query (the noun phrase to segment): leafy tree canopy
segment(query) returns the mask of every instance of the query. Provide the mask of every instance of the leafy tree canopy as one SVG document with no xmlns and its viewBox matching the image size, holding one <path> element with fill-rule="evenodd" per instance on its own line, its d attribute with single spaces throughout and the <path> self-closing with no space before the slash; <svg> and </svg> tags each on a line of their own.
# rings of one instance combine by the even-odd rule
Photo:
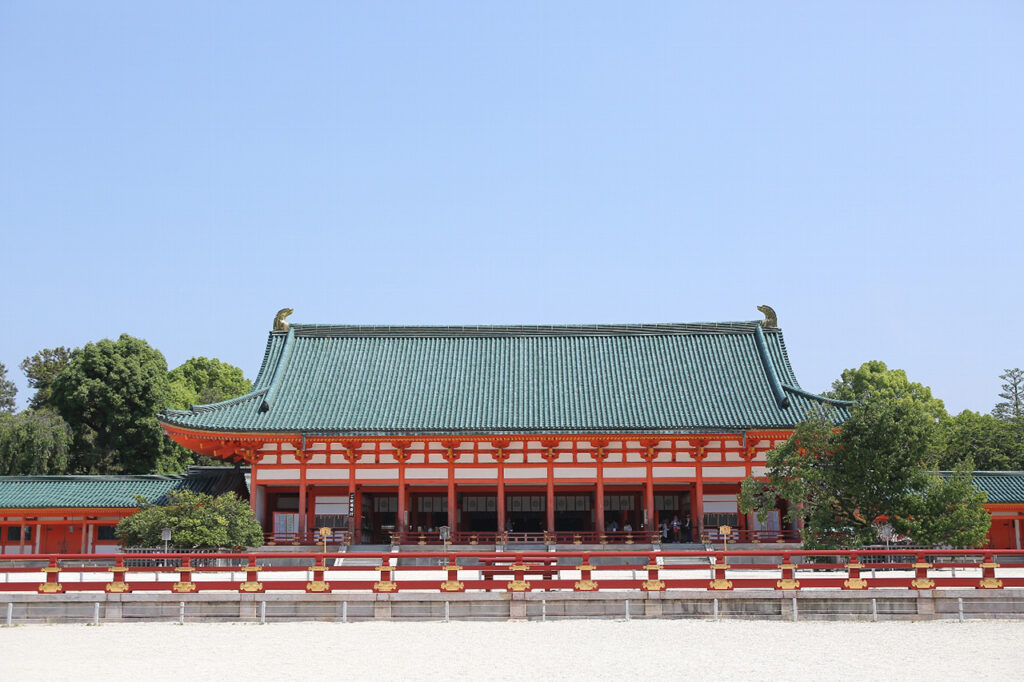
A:
<svg viewBox="0 0 1024 682">
<path fill-rule="evenodd" d="M 72 444 L 72 432 L 67 423 L 51 409 L 30 410 L 14 414 L 0 413 L 0 475 L 30 475 L 61 474 L 67 472 Z"/>
<path fill-rule="evenodd" d="M 851 417 L 837 431 L 824 413 L 813 415 L 796 427 L 793 437 L 767 454 L 767 480 L 745 479 L 740 496 L 740 509 L 746 513 L 755 510 L 764 517 L 780 497 L 789 502 L 790 521 L 800 514 L 804 520 L 803 541 L 811 548 L 853 547 L 877 541 L 876 520 L 885 517 L 898 533 L 923 541 L 975 546 L 983 541 L 987 525 L 979 532 L 972 526 L 971 532 L 942 535 L 940 526 L 927 525 L 919 515 L 947 504 L 966 504 L 971 518 L 986 516 L 982 500 L 975 496 L 959 500 L 952 497 L 959 488 L 937 481 L 929 467 L 930 449 L 937 423 L 927 401 L 909 392 L 876 391 L 851 408 Z"/>
<path fill-rule="evenodd" d="M 251 389 L 251 382 L 245 378 L 241 369 L 214 358 L 194 357 L 171 371 L 169 377 L 171 394 L 168 406 L 174 409 L 187 409 L 194 404 L 206 404 L 219 402 L 248 393 Z"/>
<path fill-rule="evenodd" d="M 50 403 L 50 387 L 58 374 L 69 365 L 73 351 L 69 348 L 62 346 L 51 349 L 44 349 L 23 360 L 19 366 L 26 376 L 30 387 L 37 390 L 29 402 L 29 406 L 34 409 Z"/>
<path fill-rule="evenodd" d="M 947 416 L 943 401 L 932 396 L 931 388 L 908 379 L 905 371 L 900 369 L 889 369 L 885 362 L 875 360 L 863 363 L 859 368 L 844 370 L 839 379 L 833 382 L 832 389 L 826 395 L 836 399 L 854 401 L 862 400 L 870 396 L 885 395 L 896 398 L 908 396 L 922 403 L 934 419 L 941 419 Z"/>
<path fill-rule="evenodd" d="M 998 396 L 1004 400 L 995 405 L 992 414 L 998 418 L 1004 420 L 1024 419 L 1024 371 L 1019 368 L 1012 368 L 1004 371 L 999 377 L 1006 382 L 1001 385 L 1002 390 Z"/>
<path fill-rule="evenodd" d="M 1024 468 L 1024 423 L 1002 420 L 990 415 L 983 415 L 966 410 L 958 415 L 942 421 L 939 426 L 936 450 L 938 454 L 938 467 L 948 470 L 956 469 L 964 461 L 970 459 L 980 470 L 1012 470 Z"/>
<path fill-rule="evenodd" d="M 923 491 L 910 496 L 907 515 L 902 533 L 912 538 L 915 543 L 923 545 L 950 545 L 956 547 L 976 547 L 982 543 L 990 527 L 990 515 L 984 506 L 988 496 L 973 485 L 970 459 L 958 464 L 950 476 L 945 477 L 930 471 Z"/>
<path fill-rule="evenodd" d="M 248 503 L 240 499 L 232 492 L 217 497 L 185 490 L 171 493 L 167 505 L 155 505 L 138 496 L 140 511 L 120 521 L 114 532 L 125 546 L 157 547 L 163 545 L 161 534 L 163 528 L 170 528 L 172 532 L 171 545 L 178 548 L 257 547 L 263 544 L 262 531 Z"/>
<path fill-rule="evenodd" d="M 162 354 L 143 340 L 124 334 L 116 341 L 105 339 L 73 351 L 69 364 L 52 380 L 50 400 L 74 432 L 74 454 L 69 469 L 76 473 L 147 473 L 154 470 L 155 464 L 171 446 L 154 416 L 167 405 L 170 392 L 166 362 Z"/>
<path fill-rule="evenodd" d="M 15 397 L 17 393 L 17 388 L 13 381 L 7 380 L 7 370 L 4 364 L 0 362 L 0 413 L 9 413 L 14 411 L 15 407 Z"/>
</svg>

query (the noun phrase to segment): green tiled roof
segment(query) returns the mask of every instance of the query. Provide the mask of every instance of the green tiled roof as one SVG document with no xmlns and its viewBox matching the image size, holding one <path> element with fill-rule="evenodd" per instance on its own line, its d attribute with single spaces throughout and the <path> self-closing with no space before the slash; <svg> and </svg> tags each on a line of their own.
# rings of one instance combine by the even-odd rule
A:
<svg viewBox="0 0 1024 682">
<path fill-rule="evenodd" d="M 191 468 L 187 475 L 66 476 L 0 476 L 0 509 L 29 508 L 134 508 L 138 506 L 134 496 L 143 495 L 148 501 L 160 504 L 165 502 L 169 493 L 176 490 L 190 490 L 215 495 L 230 491 L 239 491 L 245 480 L 237 470 L 225 467 Z"/>
<path fill-rule="evenodd" d="M 764 429 L 793 427 L 815 406 L 831 405 L 837 422 L 848 417 L 847 405 L 800 390 L 789 361 L 780 329 L 762 330 L 757 322 L 638 325 L 474 327 L 378 327 L 293 324 L 287 332 L 271 332 L 262 365 L 251 393 L 225 402 L 162 414 L 165 424 L 212 431 L 362 435 L 457 433 L 630 432 L 688 432 L 747 428 Z"/>
<path fill-rule="evenodd" d="M 975 471 L 973 475 L 973 482 L 975 486 L 987 493 L 987 501 L 994 504 L 1003 503 L 1024 503 L 1024 471 Z"/>
</svg>

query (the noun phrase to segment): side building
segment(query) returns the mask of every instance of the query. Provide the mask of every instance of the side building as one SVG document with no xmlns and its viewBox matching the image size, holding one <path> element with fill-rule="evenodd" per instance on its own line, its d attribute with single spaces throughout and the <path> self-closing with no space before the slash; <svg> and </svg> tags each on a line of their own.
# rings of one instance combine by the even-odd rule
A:
<svg viewBox="0 0 1024 682">
<path fill-rule="evenodd" d="M 260 372 L 249 394 L 227 401 L 159 415 L 167 436 L 200 454 L 251 465 L 251 503 L 271 541 L 310 543 L 320 527 L 359 543 L 436 541 L 437 530 L 446 526 L 458 542 L 528 541 L 589 542 L 641 541 L 672 519 L 692 524 L 694 540 L 701 530 L 730 525 L 745 539 L 792 537 L 777 513 L 764 524 L 737 511 L 738 484 L 747 476 L 764 473 L 765 453 L 787 437 L 809 411 L 826 409 L 838 425 L 848 416 L 848 404 L 803 391 L 795 377 L 780 330 L 771 315 L 764 321 L 687 324 L 556 326 L 391 327 L 295 324 L 270 332 Z"/>
<path fill-rule="evenodd" d="M 120 544 L 114 533 L 115 526 L 125 517 L 139 510 L 136 494 L 155 504 L 167 503 L 169 493 L 180 490 L 189 490 L 216 496 L 228 492 L 234 492 L 244 499 L 248 494 L 242 469 L 230 467 L 190 467 L 187 474 L 173 475 L 45 476 L 0 476 L 0 554 L 74 554 L 119 552 Z"/>
</svg>

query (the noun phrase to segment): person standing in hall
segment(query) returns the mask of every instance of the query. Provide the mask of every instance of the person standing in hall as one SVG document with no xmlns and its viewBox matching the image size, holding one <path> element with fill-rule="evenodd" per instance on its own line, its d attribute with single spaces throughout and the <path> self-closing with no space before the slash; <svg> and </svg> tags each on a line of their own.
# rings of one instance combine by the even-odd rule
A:
<svg viewBox="0 0 1024 682">
<path fill-rule="evenodd" d="M 681 531 L 682 525 L 677 514 L 672 517 L 670 526 L 671 532 L 671 539 L 673 543 L 679 543 L 681 539 Z"/>
<path fill-rule="evenodd" d="M 691 517 L 687 513 L 682 524 L 682 542 L 689 543 L 693 541 L 693 531 Z"/>
</svg>

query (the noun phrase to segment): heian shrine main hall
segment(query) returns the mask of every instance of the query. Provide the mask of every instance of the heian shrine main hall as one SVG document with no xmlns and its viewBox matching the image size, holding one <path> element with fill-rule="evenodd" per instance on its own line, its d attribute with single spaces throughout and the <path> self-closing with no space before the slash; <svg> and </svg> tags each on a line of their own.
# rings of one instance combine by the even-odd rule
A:
<svg viewBox="0 0 1024 682">
<path fill-rule="evenodd" d="M 694 541 L 701 529 L 729 525 L 753 539 L 791 537 L 790 529 L 780 527 L 780 510 L 761 524 L 755 516 L 738 514 L 736 493 L 745 476 L 762 474 L 767 450 L 786 439 L 811 409 L 828 408 L 838 423 L 848 416 L 847 405 L 803 390 L 796 379 L 773 311 L 764 305 L 765 320 L 745 322 L 574 326 L 381 327 L 286 323 L 287 308 L 277 315 L 252 392 L 231 400 L 160 415 L 167 436 L 200 454 L 251 465 L 250 500 L 271 541 L 313 543 L 320 528 L 332 528 L 331 536 L 358 543 L 431 542 L 443 526 L 453 541 L 479 544 L 530 539 L 557 542 L 640 542 L 672 519 L 691 525 Z"/>
</svg>

